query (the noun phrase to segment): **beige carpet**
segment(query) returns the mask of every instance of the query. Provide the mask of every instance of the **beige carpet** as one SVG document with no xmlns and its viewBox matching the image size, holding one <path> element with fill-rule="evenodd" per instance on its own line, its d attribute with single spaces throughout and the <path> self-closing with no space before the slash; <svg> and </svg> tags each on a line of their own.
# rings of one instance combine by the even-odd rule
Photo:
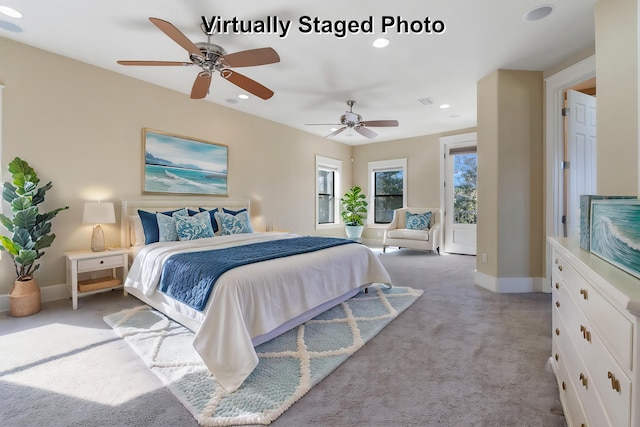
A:
<svg viewBox="0 0 640 427">
<path fill-rule="evenodd" d="M 395 283 L 425 290 L 421 298 L 274 422 L 277 426 L 564 426 L 564 418 L 556 413 L 559 406 L 558 391 L 553 376 L 545 367 L 551 349 L 550 294 L 498 295 L 473 285 L 475 258 L 455 255 L 443 256 L 411 251 L 399 251 L 380 256 Z M 3 426 L 197 426 L 191 415 L 144 365 L 135 353 L 101 320 L 104 315 L 140 304 L 134 298 L 112 292 L 79 299 L 79 310 L 73 312 L 70 300 L 45 304 L 41 313 L 28 318 L 16 319 L 0 313 L 0 413 Z"/>
</svg>

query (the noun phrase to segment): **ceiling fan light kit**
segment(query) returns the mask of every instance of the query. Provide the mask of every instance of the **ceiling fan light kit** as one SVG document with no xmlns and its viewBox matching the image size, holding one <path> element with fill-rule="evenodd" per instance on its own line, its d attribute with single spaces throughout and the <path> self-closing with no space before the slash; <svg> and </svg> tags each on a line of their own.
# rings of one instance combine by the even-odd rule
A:
<svg viewBox="0 0 640 427">
<path fill-rule="evenodd" d="M 217 72 L 225 79 L 246 91 L 264 100 L 271 98 L 274 92 L 261 84 L 233 70 L 236 67 L 248 67 L 276 63 L 280 61 L 279 56 L 275 50 L 269 47 L 249 50 L 228 54 L 222 47 L 209 42 L 204 43 L 194 43 L 169 22 L 158 18 L 148 18 L 151 22 L 175 42 L 188 52 L 190 62 L 168 61 L 118 61 L 119 64 L 127 66 L 187 66 L 196 65 L 201 69 L 196 78 L 192 87 L 191 98 L 196 99 L 201 99 L 207 96 L 210 88 L 212 75 Z"/>
</svg>

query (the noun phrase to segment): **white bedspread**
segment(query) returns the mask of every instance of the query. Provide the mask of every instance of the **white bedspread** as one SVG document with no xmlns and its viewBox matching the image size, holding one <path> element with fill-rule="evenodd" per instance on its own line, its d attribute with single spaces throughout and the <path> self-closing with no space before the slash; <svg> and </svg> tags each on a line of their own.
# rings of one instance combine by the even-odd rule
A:
<svg viewBox="0 0 640 427">
<path fill-rule="evenodd" d="M 258 359 L 254 347 L 256 339 L 267 336 L 281 326 L 330 301 L 340 301 L 352 291 L 372 283 L 390 283 L 390 277 L 375 254 L 363 244 L 347 244 L 309 253 L 242 266 L 226 272 L 217 281 L 204 312 L 186 309 L 180 304 L 170 304 L 172 309 L 178 308 L 181 314 L 193 319 L 200 327 L 190 326 L 196 333 L 193 345 L 218 382 L 229 392 L 236 390 L 257 365 Z M 287 233 L 254 233 L 201 239 L 189 242 L 156 243 L 143 247 L 136 256 L 125 283 L 125 288 L 138 297 L 143 296 L 151 300 L 161 292 L 154 290 L 159 282 L 163 262 L 172 254 L 220 248 L 238 245 L 300 236 Z M 168 305 L 164 304 L 151 304 L 160 309 Z"/>
</svg>

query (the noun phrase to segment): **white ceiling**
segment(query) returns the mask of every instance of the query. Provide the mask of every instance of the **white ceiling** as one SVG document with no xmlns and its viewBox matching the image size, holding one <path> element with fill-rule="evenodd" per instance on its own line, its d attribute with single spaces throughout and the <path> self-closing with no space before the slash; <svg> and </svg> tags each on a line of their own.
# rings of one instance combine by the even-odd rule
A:
<svg viewBox="0 0 640 427">
<path fill-rule="evenodd" d="M 379 135 L 371 140 L 347 130 L 333 139 L 352 145 L 425 135 L 476 126 L 476 82 L 496 69 L 546 70 L 595 44 L 593 13 L 595 0 L 555 0 L 553 13 L 542 21 L 524 22 L 525 13 L 549 0 L 386 0 L 270 1 L 132 0 L 0 0 L 0 4 L 18 9 L 23 15 L 20 20 L 0 14 L 0 36 L 14 40 L 184 93 L 188 97 L 198 70 L 194 67 L 127 67 L 116 64 L 117 60 L 150 60 L 189 61 L 187 52 L 151 23 L 147 17 L 157 17 L 171 22 L 194 43 L 208 40 L 200 27 L 202 17 L 218 16 L 226 20 L 257 21 L 272 17 L 291 21 L 291 29 L 286 39 L 274 34 L 213 34 L 211 42 L 222 46 L 228 53 L 270 46 L 280 54 L 280 63 L 240 69 L 241 73 L 273 90 L 276 95 L 265 101 L 254 96 L 245 101 L 237 98 L 243 91 L 218 75 L 214 75 L 208 97 L 193 103 L 209 101 L 321 136 L 331 133 L 330 126 L 306 126 L 307 123 L 339 123 L 340 116 L 348 109 L 346 100 L 355 99 L 354 112 L 361 114 L 363 120 L 399 120 L 398 128 L 371 128 Z M 341 39 L 332 34 L 303 34 L 299 19 L 305 16 L 331 22 L 342 20 L 373 20 L 373 34 L 351 34 Z M 394 29 L 385 34 L 391 43 L 384 50 L 372 47 L 373 40 L 381 35 L 383 15 L 408 21 L 441 20 L 447 26 L 443 34 L 401 34 Z M 417 100 L 429 97 L 435 104 L 426 106 Z M 447 109 L 438 108 L 443 103 L 452 105 Z"/>
</svg>

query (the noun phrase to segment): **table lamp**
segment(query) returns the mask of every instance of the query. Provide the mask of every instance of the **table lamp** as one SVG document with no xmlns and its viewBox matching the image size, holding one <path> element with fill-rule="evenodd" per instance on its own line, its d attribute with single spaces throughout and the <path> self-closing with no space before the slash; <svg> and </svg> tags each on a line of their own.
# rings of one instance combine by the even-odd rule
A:
<svg viewBox="0 0 640 427">
<path fill-rule="evenodd" d="M 85 202 L 83 214 L 83 223 L 96 224 L 93 230 L 91 242 L 91 250 L 95 252 L 105 251 L 105 245 L 104 234 L 100 224 L 116 223 L 115 217 L 114 204 L 111 202 Z"/>
</svg>

